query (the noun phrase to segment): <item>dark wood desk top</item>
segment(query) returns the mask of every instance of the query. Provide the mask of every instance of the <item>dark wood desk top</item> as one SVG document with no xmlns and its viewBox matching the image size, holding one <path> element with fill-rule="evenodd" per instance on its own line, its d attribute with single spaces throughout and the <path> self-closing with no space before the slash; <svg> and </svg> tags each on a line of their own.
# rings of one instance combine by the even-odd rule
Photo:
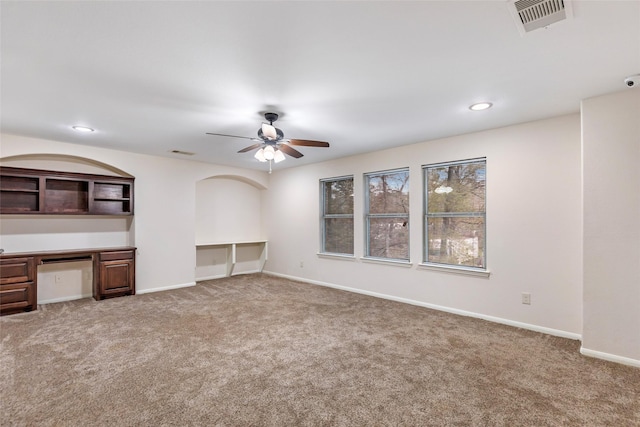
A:
<svg viewBox="0 0 640 427">
<path fill-rule="evenodd" d="M 29 252 L 24 252 L 4 253 L 0 254 L 0 259 L 6 259 L 24 257 L 36 257 L 42 259 L 46 259 L 64 257 L 69 257 L 90 256 L 99 253 L 107 252 L 124 251 L 136 250 L 136 247 L 128 246 L 123 247 L 113 247 L 91 248 L 72 249 L 62 250 L 37 251 Z"/>
</svg>

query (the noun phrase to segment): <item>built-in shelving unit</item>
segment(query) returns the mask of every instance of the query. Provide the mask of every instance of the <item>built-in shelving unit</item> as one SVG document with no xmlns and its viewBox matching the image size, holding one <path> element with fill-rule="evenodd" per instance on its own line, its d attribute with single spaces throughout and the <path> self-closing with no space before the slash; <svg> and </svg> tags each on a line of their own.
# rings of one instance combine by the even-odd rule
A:
<svg viewBox="0 0 640 427">
<path fill-rule="evenodd" d="M 219 247 L 224 247 L 227 249 L 226 268 L 225 276 L 227 277 L 232 276 L 237 260 L 237 247 L 243 245 L 261 245 L 262 247 L 259 260 L 259 270 L 261 273 L 268 258 L 268 244 L 267 240 L 252 240 L 248 241 L 213 242 L 196 242 L 196 248 Z"/>
<path fill-rule="evenodd" d="M 7 167 L 0 167 L 0 214 L 21 214 L 92 215 L 133 215 L 134 178 L 74 173 Z"/>
</svg>

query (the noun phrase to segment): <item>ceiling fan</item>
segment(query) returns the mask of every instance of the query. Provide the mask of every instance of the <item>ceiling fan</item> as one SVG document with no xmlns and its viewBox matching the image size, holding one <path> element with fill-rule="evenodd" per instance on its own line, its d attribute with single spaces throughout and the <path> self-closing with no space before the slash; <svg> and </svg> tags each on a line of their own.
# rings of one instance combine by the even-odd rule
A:
<svg viewBox="0 0 640 427">
<path fill-rule="evenodd" d="M 278 114 L 271 112 L 267 112 L 263 115 L 269 124 L 263 123 L 261 127 L 257 132 L 258 138 L 206 132 L 209 135 L 247 139 L 258 142 L 240 150 L 237 153 L 244 153 L 259 148 L 254 157 L 261 162 L 271 161 L 278 163 L 286 159 L 284 154 L 297 158 L 303 157 L 302 153 L 291 147 L 294 146 L 319 147 L 329 147 L 329 142 L 299 139 L 285 139 L 282 130 L 273 126 L 273 122 L 278 121 Z"/>
</svg>

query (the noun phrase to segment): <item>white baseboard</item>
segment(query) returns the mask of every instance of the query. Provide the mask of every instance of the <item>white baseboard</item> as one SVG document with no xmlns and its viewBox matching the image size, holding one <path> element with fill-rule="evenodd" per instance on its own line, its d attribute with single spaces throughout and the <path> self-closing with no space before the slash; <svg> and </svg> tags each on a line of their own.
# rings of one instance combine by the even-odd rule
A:
<svg viewBox="0 0 640 427">
<path fill-rule="evenodd" d="M 223 275 L 215 275 L 211 276 L 197 277 L 195 280 L 196 282 L 219 279 L 227 277 L 225 274 L 221 274 Z"/>
<path fill-rule="evenodd" d="M 511 320 L 477 313 L 423 302 L 380 293 L 367 291 L 359 289 L 293 276 L 272 272 L 264 271 L 265 274 L 313 284 L 371 296 L 428 308 L 464 316 L 476 318 L 515 327 L 569 339 L 578 340 L 582 338 L 580 334 L 539 326 Z"/>
<path fill-rule="evenodd" d="M 136 294 L 142 294 L 158 292 L 163 291 L 183 288 L 195 286 L 197 284 L 194 282 L 187 282 L 189 283 L 166 286 L 166 287 L 137 290 L 136 289 Z"/>
<path fill-rule="evenodd" d="M 232 276 L 250 274 L 254 274 L 259 273 L 262 271 L 259 269 L 255 269 L 257 270 L 251 270 L 235 272 L 232 275 Z"/>
<path fill-rule="evenodd" d="M 196 278 L 196 282 L 208 280 L 212 280 L 219 279 L 227 277 L 231 277 L 224 274 L 220 275 L 217 275 L 200 277 Z M 237 272 L 234 272 L 231 276 L 260 273 L 262 271 L 258 269 L 254 270 Z"/>
<path fill-rule="evenodd" d="M 640 360 L 615 355 L 598 351 L 587 349 L 581 346 L 580 353 L 585 356 L 586 356 L 605 360 L 622 364 L 640 368 Z"/>
<path fill-rule="evenodd" d="M 38 305 L 42 304 L 46 304 L 62 302 L 71 301 L 87 298 L 90 298 L 94 296 L 91 294 L 83 294 L 81 295 L 77 295 L 55 298 L 46 300 L 42 300 L 37 302 Z"/>
</svg>

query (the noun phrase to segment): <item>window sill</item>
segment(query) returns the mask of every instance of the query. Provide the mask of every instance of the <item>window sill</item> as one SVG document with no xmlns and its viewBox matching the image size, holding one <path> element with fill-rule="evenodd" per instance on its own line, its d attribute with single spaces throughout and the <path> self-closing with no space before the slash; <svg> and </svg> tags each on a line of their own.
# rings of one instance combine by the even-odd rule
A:
<svg viewBox="0 0 640 427">
<path fill-rule="evenodd" d="M 319 252 L 318 251 L 317 256 L 321 258 L 336 259 L 352 261 L 355 261 L 356 259 L 354 255 L 345 254 L 331 253 L 325 253 Z"/>
<path fill-rule="evenodd" d="M 379 258 L 369 257 L 362 257 L 360 258 L 363 262 L 370 263 L 383 264 L 388 265 L 392 265 L 402 267 L 412 267 L 413 264 L 409 261 L 392 259 Z"/>
<path fill-rule="evenodd" d="M 490 275 L 490 271 L 456 266 L 448 265 L 437 264 L 427 263 L 418 264 L 419 269 L 423 269 L 448 273 L 465 275 L 488 278 Z"/>
</svg>

